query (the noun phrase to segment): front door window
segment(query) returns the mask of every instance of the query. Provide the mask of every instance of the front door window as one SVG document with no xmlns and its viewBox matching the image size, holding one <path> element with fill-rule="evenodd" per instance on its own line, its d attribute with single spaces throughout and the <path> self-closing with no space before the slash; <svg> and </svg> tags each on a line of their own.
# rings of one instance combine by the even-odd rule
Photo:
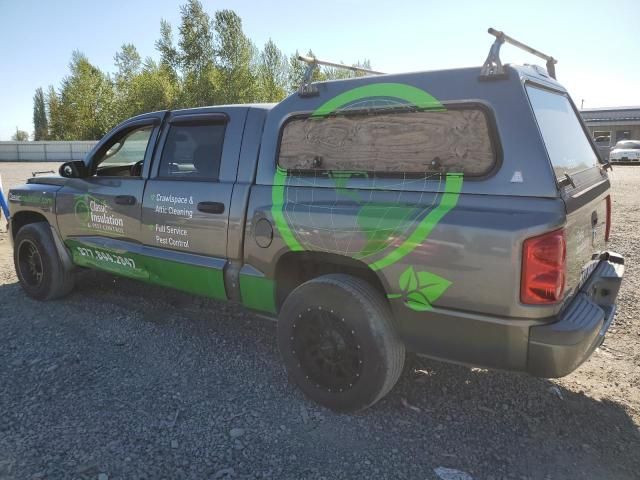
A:
<svg viewBox="0 0 640 480">
<path fill-rule="evenodd" d="M 97 176 L 130 176 L 137 177 L 141 175 L 142 170 L 142 166 L 151 135 L 153 130 L 153 126 L 145 126 L 128 132 L 108 146 L 104 152 L 98 154 L 94 161 L 94 167 Z"/>
</svg>

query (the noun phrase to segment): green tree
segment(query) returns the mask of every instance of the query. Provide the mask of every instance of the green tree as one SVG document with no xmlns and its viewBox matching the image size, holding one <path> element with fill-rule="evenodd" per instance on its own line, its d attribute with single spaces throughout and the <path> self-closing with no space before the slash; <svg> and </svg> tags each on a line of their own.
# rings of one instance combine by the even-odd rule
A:
<svg viewBox="0 0 640 480">
<path fill-rule="evenodd" d="M 179 54 L 180 64 L 184 73 L 202 72 L 208 68 L 213 62 L 214 53 L 213 40 L 213 33 L 210 16 L 205 12 L 201 3 L 197 0 L 190 0 L 185 5 L 180 6 L 181 18 L 181 24 L 179 30 L 180 35 L 179 44 L 180 49 Z"/>
<path fill-rule="evenodd" d="M 33 100 L 34 100 L 33 113 L 34 132 L 33 137 L 36 141 L 48 139 L 48 121 L 47 117 L 44 92 L 40 86 L 36 91 Z"/>
<path fill-rule="evenodd" d="M 49 130 L 49 139 L 56 140 L 62 140 L 64 137 L 64 120 L 61 109 L 59 96 L 54 87 L 55 86 L 50 85 L 46 97 L 47 114 Z"/>
<path fill-rule="evenodd" d="M 181 22 L 179 30 L 178 56 L 182 80 L 182 90 L 179 102 L 184 107 L 206 106 L 215 103 L 216 93 L 216 84 L 217 76 L 215 70 L 214 60 L 213 31 L 211 18 L 204 10 L 202 4 L 197 0 L 190 0 L 180 7 L 181 17 Z"/>
<path fill-rule="evenodd" d="M 219 77 L 217 69 L 212 64 L 199 71 L 186 72 L 181 82 L 182 87 L 179 96 L 178 105 L 182 108 L 199 107 L 211 105 L 218 103 L 219 93 L 218 94 Z"/>
<path fill-rule="evenodd" d="M 188 0 L 180 8 L 181 19 L 175 44 L 171 23 L 163 19 L 160 23 L 160 37 L 155 43 L 160 59 L 147 58 L 143 63 L 135 45 L 124 43 L 114 57 L 115 70 L 113 78 L 96 67 L 81 52 L 74 52 L 69 67 L 69 73 L 58 88 L 50 86 L 46 94 L 39 88 L 34 97 L 34 137 L 57 139 L 97 139 L 123 119 L 148 111 L 222 104 L 262 101 L 276 102 L 282 99 L 288 91 L 298 90 L 308 66 L 297 59 L 298 52 L 287 58 L 270 38 L 260 52 L 243 31 L 241 18 L 232 10 L 218 10 L 212 19 L 199 0 Z M 360 74 L 341 69 L 318 68 L 313 72 L 312 81 L 353 77 Z M 313 51 L 306 53 L 313 58 Z M 368 67 L 368 60 L 361 65 Z"/>
<path fill-rule="evenodd" d="M 270 38 L 265 45 L 260 57 L 260 61 L 258 69 L 258 74 L 259 100 L 267 102 L 276 102 L 281 100 L 285 97 L 287 92 L 288 70 L 288 65 L 286 56 L 279 50 L 273 41 Z"/>
<path fill-rule="evenodd" d="M 135 110 L 132 106 L 132 94 L 131 90 L 133 82 L 141 72 L 142 64 L 141 58 L 136 48 L 133 44 L 123 44 L 120 51 L 115 54 L 114 61 L 116 68 L 114 87 L 115 109 L 116 121 L 121 121 L 135 114 Z"/>
<path fill-rule="evenodd" d="M 180 62 L 179 54 L 173 43 L 173 37 L 171 24 L 167 21 L 161 18 L 160 31 L 160 38 L 155 43 L 156 48 L 160 54 L 160 66 L 170 71 L 177 78 L 177 72 Z"/>
<path fill-rule="evenodd" d="M 28 141 L 29 139 L 29 135 L 27 131 L 21 130 L 16 127 L 16 132 L 11 138 L 12 141 Z"/>
<path fill-rule="evenodd" d="M 142 63 L 140 55 L 134 45 L 129 43 L 130 44 L 123 44 L 120 51 L 115 54 L 114 61 L 117 71 L 115 76 L 116 84 L 121 82 L 126 83 L 131 81 L 135 75 L 139 74 L 141 69 Z"/>
<path fill-rule="evenodd" d="M 130 116 L 147 112 L 161 110 L 177 108 L 178 100 L 180 93 L 180 89 L 173 72 L 169 66 L 165 64 L 158 65 L 153 59 L 147 58 L 141 73 L 134 77 L 130 85 L 129 98 Z"/>
<path fill-rule="evenodd" d="M 215 44 L 215 51 L 217 59 L 217 69 L 219 73 L 219 103 L 245 103 L 255 101 L 258 90 L 257 86 L 256 63 L 257 50 L 242 30 L 242 22 L 239 16 L 232 10 L 222 10 L 215 13 L 214 27 L 216 35 Z"/>
<path fill-rule="evenodd" d="M 109 76 L 90 63 L 86 56 L 78 51 L 74 51 L 69 67 L 71 74 L 64 78 L 59 96 L 59 106 L 63 124 L 63 140 L 87 140 L 98 139 L 118 122 L 115 109 L 114 86 Z"/>
</svg>

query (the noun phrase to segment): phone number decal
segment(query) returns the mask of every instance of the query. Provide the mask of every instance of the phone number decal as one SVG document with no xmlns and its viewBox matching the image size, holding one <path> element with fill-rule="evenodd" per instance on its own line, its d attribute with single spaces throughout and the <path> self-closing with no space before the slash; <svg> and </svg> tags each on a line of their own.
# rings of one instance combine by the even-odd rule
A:
<svg viewBox="0 0 640 480">
<path fill-rule="evenodd" d="M 133 269 L 137 268 L 135 262 L 133 259 L 114 254 L 109 253 L 95 249 L 88 248 L 82 247 L 77 247 L 77 250 L 80 256 L 89 258 L 104 262 L 122 266 Z"/>
</svg>

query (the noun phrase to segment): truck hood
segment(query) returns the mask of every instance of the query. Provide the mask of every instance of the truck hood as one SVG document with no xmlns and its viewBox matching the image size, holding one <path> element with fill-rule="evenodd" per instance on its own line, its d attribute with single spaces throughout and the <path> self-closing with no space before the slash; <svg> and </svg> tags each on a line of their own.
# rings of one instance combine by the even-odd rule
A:
<svg viewBox="0 0 640 480">
<path fill-rule="evenodd" d="M 65 185 L 68 179 L 60 176 L 44 176 L 42 177 L 32 177 L 27 180 L 27 184 L 38 184 L 47 185 L 60 186 L 61 187 Z"/>
</svg>

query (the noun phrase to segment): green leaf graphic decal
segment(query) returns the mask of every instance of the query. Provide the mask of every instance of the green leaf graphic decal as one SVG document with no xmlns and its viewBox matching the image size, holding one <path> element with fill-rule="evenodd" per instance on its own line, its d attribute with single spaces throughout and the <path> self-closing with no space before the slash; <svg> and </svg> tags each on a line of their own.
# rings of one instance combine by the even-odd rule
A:
<svg viewBox="0 0 640 480">
<path fill-rule="evenodd" d="M 409 267 L 400 277 L 399 281 L 400 287 L 404 292 L 408 292 L 412 291 L 416 289 L 418 284 L 418 280 L 415 272 L 413 267 Z"/>
<path fill-rule="evenodd" d="M 407 301 L 404 303 L 410 308 L 417 311 L 426 311 L 431 309 L 431 306 L 423 294 L 418 291 L 408 293 L 407 297 Z"/>
<path fill-rule="evenodd" d="M 429 303 L 432 303 L 436 300 L 448 289 L 451 284 L 451 282 L 439 276 L 429 272 L 418 272 L 418 281 L 420 290 L 426 298 Z"/>
<path fill-rule="evenodd" d="M 410 265 L 401 275 L 399 279 L 399 286 L 402 291 L 402 295 L 394 294 L 388 295 L 388 298 L 404 298 L 406 306 L 416 311 L 427 311 L 432 309 L 432 303 L 436 301 L 449 287 L 452 283 L 444 278 L 430 272 L 415 272 L 414 268 Z"/>
</svg>

